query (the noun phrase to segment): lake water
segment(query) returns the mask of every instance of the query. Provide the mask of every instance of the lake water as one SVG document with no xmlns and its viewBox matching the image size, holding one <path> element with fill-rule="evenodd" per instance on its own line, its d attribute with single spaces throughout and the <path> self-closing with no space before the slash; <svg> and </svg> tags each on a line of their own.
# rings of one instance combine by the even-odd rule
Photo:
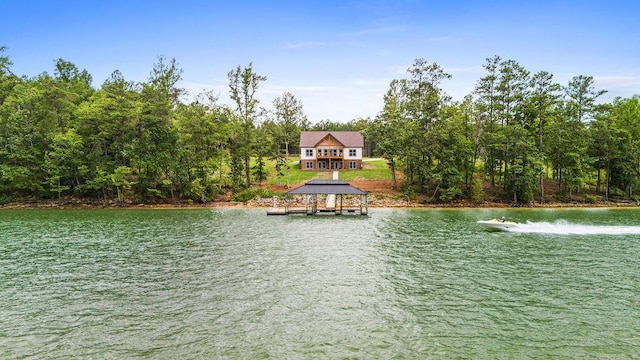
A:
<svg viewBox="0 0 640 360">
<path fill-rule="evenodd" d="M 640 209 L 471 210 L 416 210 L 370 209 L 370 216 L 266 216 L 265 209 L 128 210 L 0 210 L 0 358 L 142 358 L 165 359 L 208 358 L 256 359 L 523 358 L 640 358 Z M 501 216 L 525 224 L 518 232 L 498 233 L 485 231 L 474 221 Z"/>
</svg>

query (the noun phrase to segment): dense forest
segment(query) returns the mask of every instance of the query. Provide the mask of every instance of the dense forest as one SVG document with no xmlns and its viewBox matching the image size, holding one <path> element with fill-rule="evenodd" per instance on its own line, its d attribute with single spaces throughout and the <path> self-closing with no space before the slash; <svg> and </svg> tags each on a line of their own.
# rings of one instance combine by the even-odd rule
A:
<svg viewBox="0 0 640 360">
<path fill-rule="evenodd" d="M 478 80 L 474 91 L 459 102 L 450 99 L 440 85 L 451 77 L 439 64 L 416 59 L 403 78 L 391 81 L 378 115 L 373 119 L 355 119 L 345 124 L 326 120 L 311 124 L 306 118 L 301 101 L 288 91 L 276 98 L 268 108 L 261 107 L 256 95 L 267 76 L 258 75 L 251 64 L 228 71 L 230 104 L 221 104 L 214 92 L 204 92 L 185 103 L 186 93 L 179 86 L 182 72 L 176 60 L 160 56 L 152 67 L 147 82 L 128 82 L 117 69 L 99 88 L 94 88 L 91 74 L 62 59 L 56 59 L 53 74 L 44 72 L 32 78 L 12 73 L 12 63 L 5 47 L 0 48 L 0 203 L 75 198 L 107 202 L 148 202 L 190 200 L 207 203 L 221 193 L 238 192 L 263 185 L 268 173 L 267 163 L 274 164 L 279 177 L 288 174 L 287 154 L 296 154 L 301 130 L 357 130 L 363 133 L 372 155 L 386 159 L 393 174 L 404 174 L 399 190 L 406 194 L 422 194 L 431 201 L 444 203 L 460 199 L 483 200 L 488 187 L 504 200 L 519 204 L 545 200 L 544 193 L 561 200 L 588 192 L 590 197 L 637 199 L 640 171 L 640 96 L 603 103 L 596 101 L 606 91 L 595 89 L 592 76 L 575 76 L 566 84 L 556 83 L 551 72 L 531 73 L 516 62 L 495 56 L 485 62 L 486 75 Z"/>
</svg>

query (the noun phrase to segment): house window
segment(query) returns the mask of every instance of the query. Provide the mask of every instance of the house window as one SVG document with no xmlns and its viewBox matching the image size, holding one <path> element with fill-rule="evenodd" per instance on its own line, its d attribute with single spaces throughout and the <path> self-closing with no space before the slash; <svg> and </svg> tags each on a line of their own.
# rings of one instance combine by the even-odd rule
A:
<svg viewBox="0 0 640 360">
<path fill-rule="evenodd" d="M 349 157 L 356 157 L 356 149 L 349 149 Z"/>
<path fill-rule="evenodd" d="M 313 169 L 313 162 L 309 161 L 307 161 L 305 165 L 306 169 Z"/>
<path fill-rule="evenodd" d="M 357 167 L 357 162 L 355 161 L 350 161 L 349 164 L 349 168 L 352 169 L 356 169 Z"/>
<path fill-rule="evenodd" d="M 328 150 L 327 149 L 323 149 L 323 155 L 326 156 L 328 155 Z"/>
<path fill-rule="evenodd" d="M 308 157 L 313 157 L 313 149 L 306 149 L 305 151 L 305 155 Z"/>
<path fill-rule="evenodd" d="M 318 168 L 321 169 L 325 169 L 327 168 L 327 164 L 326 161 L 319 161 L 318 164 Z"/>
<path fill-rule="evenodd" d="M 337 156 L 337 149 L 331 149 L 331 156 L 335 156 L 333 157 Z"/>
</svg>

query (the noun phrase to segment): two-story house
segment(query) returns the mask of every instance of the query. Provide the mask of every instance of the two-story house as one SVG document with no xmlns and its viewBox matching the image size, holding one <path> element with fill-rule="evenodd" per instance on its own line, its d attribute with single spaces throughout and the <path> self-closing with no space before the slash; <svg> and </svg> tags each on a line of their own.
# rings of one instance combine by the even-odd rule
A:
<svg viewBox="0 0 640 360">
<path fill-rule="evenodd" d="M 364 137 L 360 132 L 354 131 L 304 131 L 300 137 L 300 165 L 302 170 L 337 170 L 350 169 L 354 170 L 362 168 L 362 163 L 364 143 Z"/>
</svg>

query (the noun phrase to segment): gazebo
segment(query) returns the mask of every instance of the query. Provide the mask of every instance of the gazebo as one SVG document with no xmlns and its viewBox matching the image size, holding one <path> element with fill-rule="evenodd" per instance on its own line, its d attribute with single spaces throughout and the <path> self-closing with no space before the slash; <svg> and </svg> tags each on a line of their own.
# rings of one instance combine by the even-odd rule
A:
<svg viewBox="0 0 640 360">
<path fill-rule="evenodd" d="M 300 195 L 304 196 L 304 207 L 296 207 L 290 206 L 290 201 L 286 200 L 284 210 L 277 208 L 274 201 L 274 208 L 266 213 L 270 215 L 307 214 L 305 215 L 324 214 L 336 215 L 349 214 L 353 214 L 368 215 L 368 193 L 351 185 L 347 182 L 342 180 L 334 180 L 314 179 L 297 188 L 291 190 L 285 193 L 285 195 L 293 196 Z M 319 201 L 319 195 L 325 195 L 324 201 Z M 345 203 L 345 196 L 351 201 L 351 205 Z M 324 204 L 324 206 L 318 206 L 319 202 Z"/>
</svg>

